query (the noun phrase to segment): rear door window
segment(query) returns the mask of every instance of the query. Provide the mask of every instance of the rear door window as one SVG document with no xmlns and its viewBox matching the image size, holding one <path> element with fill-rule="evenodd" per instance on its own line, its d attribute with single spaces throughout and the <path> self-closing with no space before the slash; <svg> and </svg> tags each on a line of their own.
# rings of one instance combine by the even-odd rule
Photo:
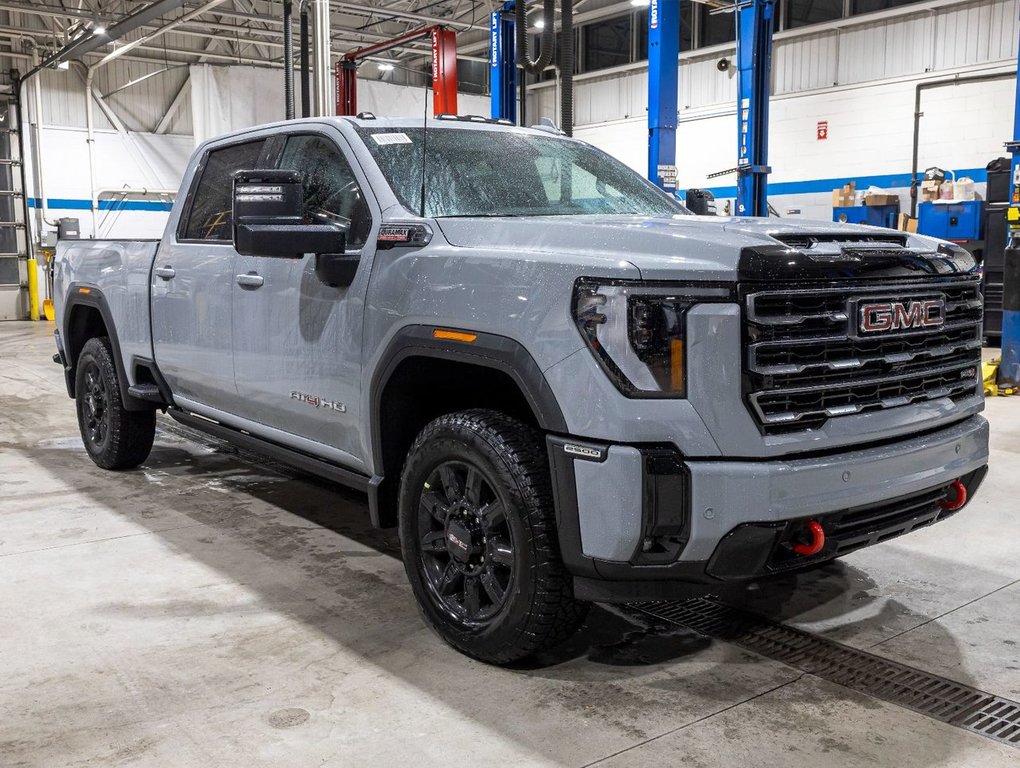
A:
<svg viewBox="0 0 1020 768">
<path fill-rule="evenodd" d="M 232 196 L 233 174 L 240 170 L 256 169 L 265 143 L 265 139 L 213 149 L 208 153 L 193 192 L 189 215 L 181 237 L 186 240 L 232 241 Z"/>
</svg>

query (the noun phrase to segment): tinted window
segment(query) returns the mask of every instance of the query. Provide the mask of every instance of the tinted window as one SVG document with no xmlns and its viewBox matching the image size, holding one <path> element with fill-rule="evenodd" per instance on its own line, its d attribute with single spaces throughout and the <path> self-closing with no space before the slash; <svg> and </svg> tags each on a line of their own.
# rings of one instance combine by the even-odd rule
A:
<svg viewBox="0 0 1020 768">
<path fill-rule="evenodd" d="M 712 8 L 708 6 L 700 6 L 702 27 L 701 36 L 701 45 L 706 46 L 735 42 L 737 37 L 736 32 L 736 14 L 732 12 L 711 12 Z"/>
<path fill-rule="evenodd" d="M 838 19 L 843 16 L 843 0 L 788 0 L 787 7 L 787 28 L 791 28 Z"/>
<path fill-rule="evenodd" d="M 306 135 L 289 137 L 279 167 L 283 169 L 303 171 L 304 177 L 305 215 L 310 220 L 335 222 L 348 227 L 347 242 L 348 248 L 354 249 L 362 247 L 366 243 L 371 225 L 370 212 L 358 183 L 348 162 L 333 142 L 320 136 Z"/>
<path fill-rule="evenodd" d="M 208 153 L 199 181 L 195 190 L 191 209 L 184 235 L 185 239 L 232 241 L 232 194 L 233 174 L 237 171 L 257 168 L 264 140 L 259 140 L 213 150 Z"/>
<path fill-rule="evenodd" d="M 583 27 L 584 55 L 584 70 L 588 72 L 630 63 L 631 37 L 631 15 L 592 23 Z"/>
<path fill-rule="evenodd" d="M 464 130 L 429 127 L 427 139 L 428 160 L 425 174 L 426 216 L 529 216 L 631 214 L 666 216 L 686 213 L 684 208 L 648 183 L 637 173 L 605 153 L 583 143 L 507 130 Z M 422 181 L 422 128 L 359 128 L 358 130 L 398 199 L 410 212 L 420 212 Z"/>
</svg>

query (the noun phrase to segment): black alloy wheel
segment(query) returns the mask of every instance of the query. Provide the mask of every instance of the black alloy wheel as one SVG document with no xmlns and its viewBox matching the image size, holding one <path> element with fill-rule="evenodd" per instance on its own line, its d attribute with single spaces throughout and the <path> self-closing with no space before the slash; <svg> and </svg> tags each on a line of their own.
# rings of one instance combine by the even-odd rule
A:
<svg viewBox="0 0 1020 768">
<path fill-rule="evenodd" d="M 401 476 L 398 505 L 401 545 L 405 569 L 424 621 L 451 646 L 472 657 L 494 664 L 510 664 L 563 641 L 574 633 L 586 617 L 589 605 L 573 598 L 572 581 L 560 555 L 545 438 L 537 429 L 505 414 L 486 409 L 471 409 L 443 415 L 427 424 L 410 447 Z"/>
<path fill-rule="evenodd" d="M 101 450 L 110 430 L 109 393 L 97 362 L 91 359 L 84 367 L 82 375 L 84 386 L 82 394 L 82 427 L 84 435 L 97 450 Z"/>
<path fill-rule="evenodd" d="M 506 518 L 505 505 L 480 467 L 461 461 L 445 461 L 433 469 L 425 483 L 420 497 L 417 520 L 425 581 L 438 602 L 450 616 L 467 624 L 480 624 L 492 619 L 504 606 L 512 586 L 514 561 L 513 534 Z"/>
</svg>

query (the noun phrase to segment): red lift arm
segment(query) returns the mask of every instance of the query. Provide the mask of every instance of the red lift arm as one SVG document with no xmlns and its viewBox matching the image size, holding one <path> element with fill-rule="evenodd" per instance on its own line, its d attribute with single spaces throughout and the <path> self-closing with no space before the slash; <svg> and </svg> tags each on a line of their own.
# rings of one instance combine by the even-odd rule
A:
<svg viewBox="0 0 1020 768">
<path fill-rule="evenodd" d="M 386 41 L 367 46 L 345 54 L 337 64 L 336 73 L 337 92 L 336 114 L 352 116 L 357 114 L 357 61 L 375 55 L 415 40 L 430 37 L 432 46 L 432 67 L 434 115 L 445 114 L 457 114 L 456 35 L 454 31 L 440 25 L 435 25 L 413 31 Z"/>
</svg>

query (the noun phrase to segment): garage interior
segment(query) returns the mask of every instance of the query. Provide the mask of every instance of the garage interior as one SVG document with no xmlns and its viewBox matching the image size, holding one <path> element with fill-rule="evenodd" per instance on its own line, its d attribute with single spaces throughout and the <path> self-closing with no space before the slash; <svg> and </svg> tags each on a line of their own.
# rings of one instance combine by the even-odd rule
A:
<svg viewBox="0 0 1020 768">
<path fill-rule="evenodd" d="M 0 0 L 0 661 L 0 766 L 352 766 L 449 764 L 544 766 L 1020 766 L 1020 480 L 1012 468 L 1020 455 L 1020 306 L 1020 253 L 1011 230 L 1020 223 L 1019 0 L 586 0 L 507 3 L 475 0 Z M 987 477 L 959 515 L 818 565 L 684 599 L 598 602 L 572 639 L 504 667 L 485 664 L 446 645 L 422 620 L 403 567 L 398 531 L 373 526 L 366 495 L 159 414 L 152 451 L 137 469 L 103 473 L 87 455 L 53 342 L 60 304 L 57 254 L 71 241 L 162 238 L 196 147 L 217 136 L 278 121 L 360 114 L 378 118 L 459 115 L 565 133 L 611 155 L 698 214 L 884 227 L 891 237 L 925 235 L 952 242 L 979 263 L 984 316 L 978 377 L 991 430 Z"/>
</svg>

